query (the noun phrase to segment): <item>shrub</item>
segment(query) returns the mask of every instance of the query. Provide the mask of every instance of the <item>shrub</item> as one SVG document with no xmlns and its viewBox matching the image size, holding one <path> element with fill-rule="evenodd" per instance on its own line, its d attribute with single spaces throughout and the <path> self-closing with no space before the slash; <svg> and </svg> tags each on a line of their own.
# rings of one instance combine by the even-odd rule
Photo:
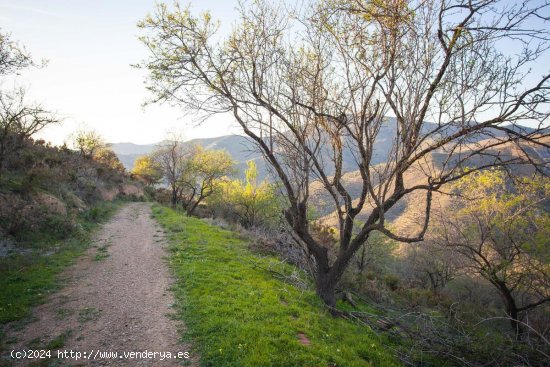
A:
<svg viewBox="0 0 550 367">
<path fill-rule="evenodd" d="M 67 237 L 73 233 L 76 227 L 74 221 L 70 217 L 61 215 L 53 214 L 45 214 L 44 218 L 40 226 L 40 231 L 47 231 L 53 235 L 54 237 L 62 239 Z"/>
<path fill-rule="evenodd" d="M 230 220 L 237 220 L 243 227 L 248 228 L 259 227 L 272 228 L 277 227 L 281 220 L 281 210 L 282 212 L 281 200 L 276 193 L 276 186 L 265 181 L 258 182 L 257 175 L 257 169 L 254 161 L 248 162 L 248 168 L 245 172 L 246 180 L 219 180 L 214 194 L 208 199 L 208 205 L 215 216 L 220 216 Z"/>
<path fill-rule="evenodd" d="M 384 281 L 387 286 L 393 291 L 397 290 L 399 286 L 399 282 L 400 280 L 398 276 L 392 274 L 388 274 L 384 276 Z"/>
</svg>

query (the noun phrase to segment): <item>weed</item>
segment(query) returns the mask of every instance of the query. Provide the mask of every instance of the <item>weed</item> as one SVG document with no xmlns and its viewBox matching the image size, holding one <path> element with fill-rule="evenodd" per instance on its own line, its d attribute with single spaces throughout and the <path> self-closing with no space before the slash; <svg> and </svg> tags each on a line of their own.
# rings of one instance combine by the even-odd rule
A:
<svg viewBox="0 0 550 367">
<path fill-rule="evenodd" d="M 98 248 L 97 251 L 96 255 L 94 257 L 94 261 L 100 261 L 110 256 L 107 250 L 108 245 L 105 245 Z"/>
<path fill-rule="evenodd" d="M 93 307 L 87 307 L 80 310 L 79 309 L 78 316 L 78 321 L 81 323 L 97 320 L 99 318 L 101 311 Z"/>
<path fill-rule="evenodd" d="M 49 342 L 45 347 L 45 349 L 53 350 L 58 349 L 59 349 L 65 346 L 67 340 L 72 334 L 72 330 L 67 330 Z"/>
<path fill-rule="evenodd" d="M 33 339 L 28 342 L 28 348 L 39 348 L 41 345 L 41 339 L 38 337 Z"/>
<path fill-rule="evenodd" d="M 57 311 L 57 318 L 60 319 L 64 319 L 73 314 L 73 311 L 65 308 L 59 308 Z"/>
</svg>

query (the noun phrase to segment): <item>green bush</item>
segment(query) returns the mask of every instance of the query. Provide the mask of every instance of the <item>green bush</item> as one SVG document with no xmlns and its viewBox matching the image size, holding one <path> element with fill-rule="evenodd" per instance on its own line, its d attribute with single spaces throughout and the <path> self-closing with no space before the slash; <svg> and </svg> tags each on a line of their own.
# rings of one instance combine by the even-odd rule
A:
<svg viewBox="0 0 550 367">
<path fill-rule="evenodd" d="M 87 210 L 80 214 L 80 217 L 85 221 L 97 223 L 106 218 L 111 213 L 114 206 L 116 206 L 116 203 L 106 202 L 101 202 L 91 207 Z"/>
<path fill-rule="evenodd" d="M 47 215 L 41 224 L 41 228 L 40 231 L 43 232 L 47 231 L 51 233 L 54 237 L 61 238 L 65 238 L 71 235 L 75 231 L 76 227 L 74 221 L 69 216 L 63 215 L 54 214 L 52 215 Z"/>
<path fill-rule="evenodd" d="M 248 168 L 245 172 L 246 180 L 222 180 L 217 183 L 215 191 L 208 201 L 208 205 L 215 216 L 224 218 L 229 221 L 237 222 L 245 228 L 261 227 L 268 228 L 276 227 L 281 221 L 282 205 L 282 200 L 277 194 L 276 186 L 266 181 L 258 182 L 257 175 L 257 169 L 254 161 L 248 162 Z"/>
</svg>

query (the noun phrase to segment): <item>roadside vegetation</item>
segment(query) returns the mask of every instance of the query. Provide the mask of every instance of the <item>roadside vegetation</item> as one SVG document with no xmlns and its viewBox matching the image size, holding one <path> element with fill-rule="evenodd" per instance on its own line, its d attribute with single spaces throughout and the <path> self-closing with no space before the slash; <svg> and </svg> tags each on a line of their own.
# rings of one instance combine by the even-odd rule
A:
<svg viewBox="0 0 550 367">
<path fill-rule="evenodd" d="M 161 223 L 167 233 L 170 244 L 170 265 L 176 278 L 174 289 L 177 299 L 178 314 L 185 322 L 187 329 L 185 336 L 196 347 L 203 366 L 395 366 L 399 364 L 385 346 L 389 341 L 375 333 L 369 328 L 340 318 L 333 318 L 316 296 L 311 282 L 302 271 L 271 256 L 260 256 L 251 252 L 248 247 L 248 240 L 236 233 L 218 228 L 197 218 L 189 217 L 175 210 L 157 205 L 153 208 L 155 218 Z"/>
<path fill-rule="evenodd" d="M 97 226 L 109 218 L 120 205 L 121 201 L 101 202 L 77 215 L 73 231 L 60 232 L 54 225 L 37 233 L 25 234 L 25 239 L 18 244 L 20 250 L 2 258 L 0 265 L 0 324 L 23 319 L 30 315 L 31 307 L 41 303 L 47 296 L 58 288 L 62 281 L 58 276 L 59 272 L 63 270 L 88 248 L 92 245 L 90 235 Z"/>
</svg>

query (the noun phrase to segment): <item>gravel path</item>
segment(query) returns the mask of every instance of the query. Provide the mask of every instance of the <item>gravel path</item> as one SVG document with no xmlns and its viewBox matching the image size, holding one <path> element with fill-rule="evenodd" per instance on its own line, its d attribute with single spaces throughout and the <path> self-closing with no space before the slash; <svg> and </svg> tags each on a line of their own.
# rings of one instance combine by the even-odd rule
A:
<svg viewBox="0 0 550 367">
<path fill-rule="evenodd" d="M 11 332 L 9 336 L 17 338 L 13 349 L 43 347 L 58 339 L 64 342 L 61 351 L 65 350 L 95 355 L 96 351 L 105 352 L 119 352 L 116 359 L 77 360 L 65 358 L 60 365 L 119 366 L 181 366 L 182 360 L 166 359 L 162 361 L 160 355 L 149 359 L 120 357 L 122 352 L 169 352 L 173 355 L 189 351 L 189 346 L 181 343 L 177 328 L 184 326 L 170 317 L 174 312 L 171 306 L 174 300 L 169 288 L 170 278 L 165 261 L 164 239 L 162 230 L 151 216 L 151 209 L 148 203 L 132 203 L 123 207 L 95 236 L 94 245 L 81 260 L 65 273 L 68 284 L 59 292 L 51 296 L 47 303 L 36 308 L 33 314 L 36 319 L 21 330 Z M 196 358 L 190 354 L 191 359 L 183 361 L 189 365 L 196 365 Z M 58 354 L 52 350 L 53 357 Z"/>
</svg>

